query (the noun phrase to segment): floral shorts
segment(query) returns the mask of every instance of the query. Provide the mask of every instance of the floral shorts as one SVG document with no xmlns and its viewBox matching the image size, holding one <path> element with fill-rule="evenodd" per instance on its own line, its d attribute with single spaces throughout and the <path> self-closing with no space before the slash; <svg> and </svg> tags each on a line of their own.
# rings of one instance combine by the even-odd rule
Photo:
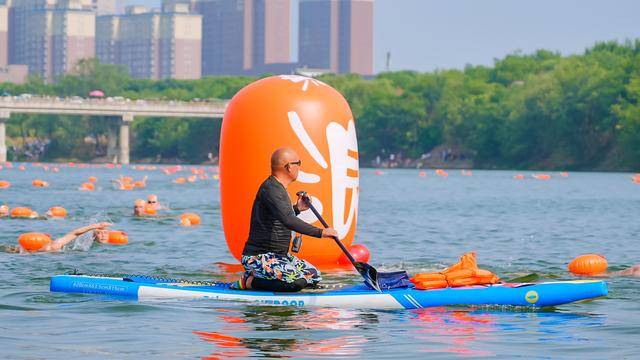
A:
<svg viewBox="0 0 640 360">
<path fill-rule="evenodd" d="M 245 269 L 246 274 L 261 278 L 268 280 L 279 280 L 291 283 L 298 279 L 306 279 L 308 283 L 316 284 L 321 281 L 321 272 L 308 262 L 298 258 L 290 254 L 284 255 L 280 255 L 271 252 L 252 256 L 242 256 L 241 262 Z"/>
</svg>

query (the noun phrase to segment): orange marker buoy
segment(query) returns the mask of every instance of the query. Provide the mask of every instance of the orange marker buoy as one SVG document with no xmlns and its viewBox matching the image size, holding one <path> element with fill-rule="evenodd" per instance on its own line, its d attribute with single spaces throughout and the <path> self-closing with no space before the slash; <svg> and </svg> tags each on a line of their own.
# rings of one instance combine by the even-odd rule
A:
<svg viewBox="0 0 640 360">
<path fill-rule="evenodd" d="M 27 207 L 16 207 L 12 209 L 11 208 L 10 216 L 14 218 L 28 218 L 37 217 L 37 213 L 31 209 Z"/>
<path fill-rule="evenodd" d="M 8 181 L 4 180 L 0 180 L 0 189 L 5 189 L 10 187 L 11 185 L 12 184 Z"/>
<path fill-rule="evenodd" d="M 602 255 L 596 254 L 585 254 L 577 257 L 570 262 L 568 266 L 568 270 L 572 273 L 576 275 L 597 275 L 605 273 L 608 265 L 606 258 Z"/>
<path fill-rule="evenodd" d="M 41 249 L 47 245 L 51 243 L 51 238 L 48 234 L 33 232 L 28 233 L 24 233 L 19 236 L 18 242 L 23 249 L 27 251 L 37 251 Z"/>
<path fill-rule="evenodd" d="M 194 213 L 185 213 L 180 216 L 181 221 L 181 225 L 186 226 L 200 225 L 201 221 L 200 216 Z"/>
<path fill-rule="evenodd" d="M 109 234 L 108 243 L 114 245 L 124 245 L 128 243 L 128 236 L 125 232 L 121 231 L 115 231 L 111 230 L 113 231 L 109 231 Z"/>
<path fill-rule="evenodd" d="M 53 206 L 55 207 L 51 207 L 47 212 L 48 217 L 56 218 L 63 218 L 67 216 L 67 211 L 65 208 L 58 206 Z"/>
<path fill-rule="evenodd" d="M 290 147 L 298 153 L 302 164 L 298 181 L 291 184 L 287 189 L 291 199 L 296 199 L 296 191 L 305 190 L 310 194 L 319 213 L 337 230 L 339 238 L 347 247 L 351 245 L 356 229 L 359 192 L 359 158 L 355 120 L 348 103 L 340 93 L 330 86 L 316 79 L 294 75 L 282 75 L 264 78 L 249 84 L 235 94 L 225 111 L 220 137 L 220 184 L 222 219 L 227 245 L 235 258 L 239 259 L 248 236 L 252 204 L 260 184 L 270 175 L 270 155 L 279 147 Z M 298 256 L 316 265 L 335 264 L 342 253 L 332 240 L 327 238 L 303 240 Z M 303 212 L 301 219 L 318 227 L 322 226 L 311 212 Z"/>
</svg>

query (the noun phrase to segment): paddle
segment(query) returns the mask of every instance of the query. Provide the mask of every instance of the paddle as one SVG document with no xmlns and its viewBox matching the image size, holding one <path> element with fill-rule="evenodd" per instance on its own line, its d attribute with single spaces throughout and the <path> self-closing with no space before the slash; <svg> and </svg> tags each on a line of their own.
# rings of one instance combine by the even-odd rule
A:
<svg viewBox="0 0 640 360">
<path fill-rule="evenodd" d="M 338 238 L 339 237 L 332 237 L 350 261 L 355 268 L 362 276 L 366 284 L 377 291 L 382 292 L 378 283 L 378 273 L 376 269 L 367 263 L 363 262 L 357 262 Z M 296 194 L 302 198 L 325 228 L 329 228 L 329 226 L 312 204 L 306 192 L 300 191 Z"/>
</svg>

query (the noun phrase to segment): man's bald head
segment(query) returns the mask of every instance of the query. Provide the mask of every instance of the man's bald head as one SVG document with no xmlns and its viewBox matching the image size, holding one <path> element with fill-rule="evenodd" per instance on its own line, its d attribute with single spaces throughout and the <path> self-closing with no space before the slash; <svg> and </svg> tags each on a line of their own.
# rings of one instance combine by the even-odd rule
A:
<svg viewBox="0 0 640 360">
<path fill-rule="evenodd" d="M 286 164 L 290 162 L 298 161 L 299 157 L 297 153 L 292 149 L 287 147 L 283 147 L 278 149 L 274 151 L 271 157 L 271 168 L 272 172 L 278 170 L 283 169 Z"/>
</svg>

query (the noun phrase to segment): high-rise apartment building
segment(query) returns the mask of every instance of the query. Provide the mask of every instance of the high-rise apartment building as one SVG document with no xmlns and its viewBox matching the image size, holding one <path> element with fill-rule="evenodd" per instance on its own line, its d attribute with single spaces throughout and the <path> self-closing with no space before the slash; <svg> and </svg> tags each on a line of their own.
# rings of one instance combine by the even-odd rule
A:
<svg viewBox="0 0 640 360">
<path fill-rule="evenodd" d="M 203 36 L 202 59 L 204 75 L 244 74 L 254 72 L 260 72 L 264 70 L 295 67 L 290 62 L 290 0 L 210 0 L 197 3 L 197 10 L 203 17 Z"/>
<path fill-rule="evenodd" d="M 13 2 L 10 8 L 9 62 L 13 64 L 28 64 L 29 74 L 39 74 L 49 81 L 60 75 L 72 71 L 79 60 L 95 57 L 95 13 L 92 7 L 92 0 L 22 0 Z"/>
<path fill-rule="evenodd" d="M 188 79 L 196 79 L 201 76 L 202 15 L 190 13 L 187 5 L 178 3 L 164 6 L 162 11 L 150 11 L 141 6 L 134 6 L 128 7 L 124 15 L 99 16 L 97 23 L 97 57 L 101 62 L 126 66 L 133 77 L 157 79 L 165 78 Z"/>
<path fill-rule="evenodd" d="M 373 0 L 301 0 L 299 7 L 299 65 L 311 68 L 324 69 L 337 73 L 356 73 L 364 75 L 373 75 Z"/>
<path fill-rule="evenodd" d="M 0 67 L 5 66 L 9 63 L 9 9 L 6 5 L 0 5 Z"/>
</svg>

